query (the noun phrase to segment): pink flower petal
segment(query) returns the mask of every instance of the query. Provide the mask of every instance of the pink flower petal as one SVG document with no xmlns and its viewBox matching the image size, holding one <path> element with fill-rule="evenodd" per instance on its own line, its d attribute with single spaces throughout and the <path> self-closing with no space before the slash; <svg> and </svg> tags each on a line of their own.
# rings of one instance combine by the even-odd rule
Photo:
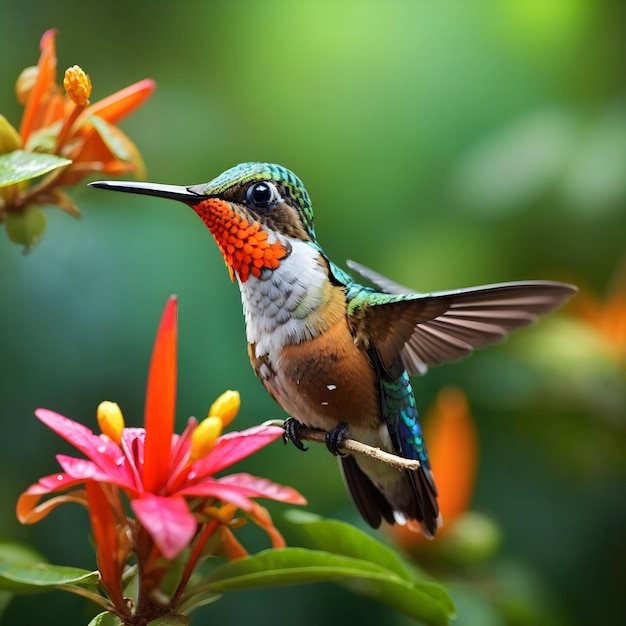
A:
<svg viewBox="0 0 626 626">
<path fill-rule="evenodd" d="M 96 435 L 88 428 L 83 425 L 52 411 L 45 409 L 38 409 L 34 412 L 38 419 L 64 439 L 70 443 L 105 470 L 115 466 L 115 461 L 122 457 L 122 453 L 119 447 L 107 438 Z"/>
<path fill-rule="evenodd" d="M 251 511 L 254 504 L 249 498 L 257 494 L 249 489 L 235 485 L 230 485 L 222 484 L 216 480 L 212 479 L 206 479 L 205 481 L 188 487 L 178 491 L 178 495 L 183 495 L 195 497 L 209 497 L 233 504 L 237 507 L 245 511 Z"/>
<path fill-rule="evenodd" d="M 131 506 L 139 521 L 146 529 L 166 559 L 171 560 L 177 557 L 190 543 L 196 531 L 197 522 L 195 518 L 190 512 L 184 498 L 176 496 L 168 497 L 157 496 L 147 493 L 131 502 Z"/>
<path fill-rule="evenodd" d="M 187 478 L 190 472 L 189 459 L 191 448 L 192 435 L 198 423 L 195 418 L 190 417 L 187 424 L 186 428 L 180 436 L 174 434 L 172 445 L 172 455 L 171 460 L 170 473 L 166 487 L 167 493 L 176 493 L 182 485 L 187 484 Z"/>
<path fill-rule="evenodd" d="M 78 480 L 85 480 L 92 479 L 97 476 L 102 474 L 96 464 L 89 460 L 71 457 L 59 454 L 56 457 L 59 464 L 68 477 Z"/>
<path fill-rule="evenodd" d="M 231 432 L 219 438 L 215 446 L 208 456 L 195 462 L 192 469 L 198 479 L 210 476 L 235 463 L 245 458 L 271 443 L 282 436 L 284 432 L 282 428 L 271 426 L 258 426 L 239 432 Z"/>
<path fill-rule="evenodd" d="M 127 490 L 136 492 L 135 485 L 126 468 L 126 464 L 122 464 L 118 467 L 113 468 L 113 471 L 105 472 L 95 463 L 89 460 L 71 457 L 59 454 L 56 457 L 59 464 L 66 474 L 70 477 L 80 481 L 92 480 L 103 483 L 113 484 Z"/>
<path fill-rule="evenodd" d="M 220 484 L 234 485 L 250 491 L 248 497 L 261 497 L 283 502 L 287 502 L 293 504 L 306 505 L 307 501 L 299 492 L 292 488 L 275 483 L 268 479 L 259 477 L 246 473 L 236 473 L 217 479 Z"/>
<path fill-rule="evenodd" d="M 39 494 L 41 495 L 65 489 L 76 484 L 84 483 L 84 480 L 79 478 L 74 478 L 66 474 L 58 472 L 58 473 L 53 474 L 40 478 L 38 482 L 32 485 L 27 490 L 24 494 Z"/>
<path fill-rule="evenodd" d="M 121 447 L 123 451 L 127 470 L 129 475 L 130 480 L 131 476 L 135 486 L 135 490 L 141 494 L 144 490 L 142 476 L 142 468 L 144 459 L 145 439 L 145 429 L 141 428 L 124 428 L 122 434 Z"/>
</svg>

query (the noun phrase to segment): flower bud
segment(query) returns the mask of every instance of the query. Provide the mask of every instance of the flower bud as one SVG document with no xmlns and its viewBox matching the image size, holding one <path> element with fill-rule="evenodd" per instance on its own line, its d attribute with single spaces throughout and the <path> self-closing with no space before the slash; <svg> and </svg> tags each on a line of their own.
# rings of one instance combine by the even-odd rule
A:
<svg viewBox="0 0 626 626">
<path fill-rule="evenodd" d="M 15 88 L 17 100 L 21 105 L 25 105 L 31 93 L 39 74 L 39 68 L 36 66 L 31 66 L 24 69 L 20 74 L 16 82 Z"/>
<path fill-rule="evenodd" d="M 119 445 L 121 442 L 122 433 L 125 425 L 122 413 L 117 403 L 109 401 L 102 401 L 97 408 L 97 419 L 101 432 L 109 438 L 110 440 Z"/>
<path fill-rule="evenodd" d="M 241 404 L 239 391 L 228 390 L 219 396 L 212 405 L 209 410 L 208 417 L 219 417 L 224 427 L 225 427 L 235 418 Z"/>
<path fill-rule="evenodd" d="M 192 439 L 190 457 L 191 462 L 205 457 L 210 453 L 214 446 L 223 429 L 222 420 L 218 417 L 206 417 L 196 428 L 192 434 Z"/>
<path fill-rule="evenodd" d="M 88 75 L 79 66 L 75 65 L 66 70 L 63 83 L 66 92 L 69 99 L 77 105 L 83 107 L 89 105 L 89 98 L 91 94 L 92 86 Z"/>
<path fill-rule="evenodd" d="M 12 242 L 24 245 L 24 252 L 27 253 L 38 243 L 42 236 L 46 226 L 46 218 L 43 212 L 37 207 L 33 205 L 29 205 L 25 209 L 18 211 L 9 211 L 6 217 L 5 224 L 6 232 Z"/>
</svg>

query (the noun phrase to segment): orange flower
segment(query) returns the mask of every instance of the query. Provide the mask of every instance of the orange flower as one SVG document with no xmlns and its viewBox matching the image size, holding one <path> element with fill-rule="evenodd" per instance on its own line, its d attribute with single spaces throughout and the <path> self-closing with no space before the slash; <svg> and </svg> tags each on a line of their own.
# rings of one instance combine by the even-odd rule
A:
<svg viewBox="0 0 626 626">
<path fill-rule="evenodd" d="M 71 159 L 72 163 L 63 174 L 61 185 L 75 184 L 82 177 L 93 172 L 106 172 L 116 174 L 127 172 L 143 173 L 144 167 L 137 150 L 127 137 L 113 125 L 143 104 L 155 89 L 155 82 L 146 78 L 90 106 L 91 83 L 89 78 L 79 66 L 73 66 L 66 71 L 64 79 L 65 97 L 56 82 L 57 61 L 55 47 L 56 31 L 50 30 L 43 34 L 41 42 L 41 55 L 35 72 L 27 67 L 28 80 L 18 79 L 18 97 L 24 99 L 25 109 L 20 128 L 20 134 L 24 147 L 28 150 L 43 150 Z M 92 117 L 99 118 L 97 122 Z"/>
<path fill-rule="evenodd" d="M 78 66 L 72 66 L 65 72 L 62 89 L 57 83 L 56 31 L 48 30 L 41 39 L 41 53 L 37 66 L 25 68 L 16 82 L 17 100 L 25 106 L 18 132 L 0 115 L 0 222 L 7 221 L 7 232 L 12 239 L 29 247 L 35 244 L 45 226 L 45 218 L 39 215 L 38 205 L 52 204 L 76 217 L 80 211 L 60 188 L 77 184 L 83 177 L 96 172 L 117 175 L 132 173 L 141 178 L 145 173 L 145 167 L 138 149 L 115 124 L 142 105 L 156 88 L 151 78 L 140 81 L 90 105 L 92 86 L 89 76 Z"/>
<path fill-rule="evenodd" d="M 473 492 L 477 468 L 478 448 L 477 434 L 464 392 L 457 388 L 449 387 L 441 390 L 428 412 L 425 419 L 424 436 L 427 441 L 433 474 L 437 482 L 439 494 L 439 504 L 444 524 L 436 536 L 443 537 L 455 520 L 468 509 Z M 410 547 L 425 540 L 417 525 L 409 523 L 405 526 L 394 525 L 391 530 L 399 543 L 405 547 Z"/>
<path fill-rule="evenodd" d="M 607 353 L 619 363 L 626 365 L 626 260 L 616 274 L 612 287 L 604 301 L 588 290 L 582 289 L 572 308 L 574 316 L 588 328 L 598 340 L 603 349 Z"/>
</svg>

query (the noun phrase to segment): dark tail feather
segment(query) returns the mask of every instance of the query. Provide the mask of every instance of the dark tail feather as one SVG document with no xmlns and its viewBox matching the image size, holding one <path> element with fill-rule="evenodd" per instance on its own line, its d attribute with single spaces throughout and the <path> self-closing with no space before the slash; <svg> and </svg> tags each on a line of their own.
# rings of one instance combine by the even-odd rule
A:
<svg viewBox="0 0 626 626">
<path fill-rule="evenodd" d="M 406 511 L 400 511 L 412 519 L 419 521 L 425 536 L 430 539 L 434 537 L 440 522 L 440 516 L 437 498 L 438 493 L 431 475 L 429 471 L 421 467 L 418 469 L 407 473 L 411 486 L 414 497 L 414 515 L 407 515 Z"/>
<path fill-rule="evenodd" d="M 391 525 L 396 523 L 394 510 L 403 515 L 408 520 L 418 520 L 426 537 L 431 538 L 436 534 L 440 518 L 437 500 L 437 491 L 433 481 L 428 472 L 421 468 L 414 471 L 404 473 L 407 482 L 401 481 L 399 487 L 401 498 L 393 498 L 391 503 L 387 496 L 377 488 L 367 475 L 361 470 L 353 456 L 348 455 L 341 458 L 341 465 L 344 478 L 349 492 L 357 508 L 364 519 L 371 527 L 378 528 L 384 518 Z"/>
<path fill-rule="evenodd" d="M 392 525 L 395 521 L 391 505 L 363 471 L 359 468 L 353 456 L 347 455 L 340 458 L 342 471 L 346 485 L 355 505 L 366 522 L 373 528 L 379 528 L 383 518 Z"/>
</svg>

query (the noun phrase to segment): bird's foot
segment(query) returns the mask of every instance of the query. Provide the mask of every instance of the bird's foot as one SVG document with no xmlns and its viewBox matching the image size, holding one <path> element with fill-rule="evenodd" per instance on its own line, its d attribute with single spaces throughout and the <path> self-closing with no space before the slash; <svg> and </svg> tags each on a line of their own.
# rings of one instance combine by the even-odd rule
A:
<svg viewBox="0 0 626 626">
<path fill-rule="evenodd" d="M 295 447 L 302 451 L 307 451 L 308 447 L 303 444 L 298 431 L 303 424 L 292 417 L 288 417 L 284 422 L 283 426 L 284 430 L 283 439 L 285 446 L 290 440 L 294 445 Z"/>
<path fill-rule="evenodd" d="M 342 422 L 325 433 L 325 442 L 328 449 L 334 456 L 345 456 L 345 454 L 339 450 L 343 447 L 343 444 L 348 435 L 349 428 L 346 422 Z"/>
</svg>

